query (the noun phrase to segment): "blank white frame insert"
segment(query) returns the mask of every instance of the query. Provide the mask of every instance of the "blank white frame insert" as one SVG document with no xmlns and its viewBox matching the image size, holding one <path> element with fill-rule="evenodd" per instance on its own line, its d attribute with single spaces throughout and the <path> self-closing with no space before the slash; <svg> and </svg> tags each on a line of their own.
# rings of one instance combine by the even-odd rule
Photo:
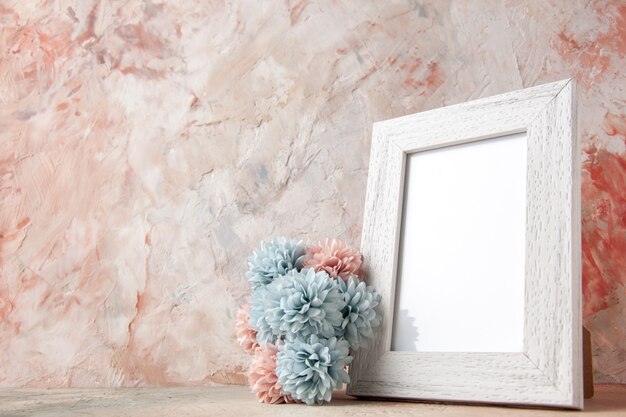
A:
<svg viewBox="0 0 626 417">
<path fill-rule="evenodd" d="M 391 351 L 448 352 L 522 352 L 524 329 L 524 291 L 526 176 L 526 132 L 507 136 L 413 153 L 407 156 L 395 308 Z"/>
</svg>

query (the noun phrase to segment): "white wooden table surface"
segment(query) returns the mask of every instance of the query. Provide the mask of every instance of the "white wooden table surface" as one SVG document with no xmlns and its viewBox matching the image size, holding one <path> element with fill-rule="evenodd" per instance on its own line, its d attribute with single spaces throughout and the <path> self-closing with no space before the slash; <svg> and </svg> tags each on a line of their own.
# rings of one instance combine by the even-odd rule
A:
<svg viewBox="0 0 626 417">
<path fill-rule="evenodd" d="M 464 417 L 469 416 L 484 417 L 531 416 L 535 417 L 575 415 L 582 413 L 603 416 L 626 417 L 626 385 L 596 386 L 596 397 L 585 401 L 585 411 L 540 410 L 469 405 L 431 404 L 382 401 L 358 401 L 338 392 L 332 403 L 323 406 L 289 405 L 266 405 L 257 403 L 245 386 L 226 386 L 183 388 L 134 388 L 112 389 L 0 389 L 0 417 L 63 417 L 67 416 L 128 417 L 216 417 L 225 416 L 248 417 L 256 416 L 287 417 L 312 416 L 318 417 L 331 416 L 447 416 Z"/>
</svg>

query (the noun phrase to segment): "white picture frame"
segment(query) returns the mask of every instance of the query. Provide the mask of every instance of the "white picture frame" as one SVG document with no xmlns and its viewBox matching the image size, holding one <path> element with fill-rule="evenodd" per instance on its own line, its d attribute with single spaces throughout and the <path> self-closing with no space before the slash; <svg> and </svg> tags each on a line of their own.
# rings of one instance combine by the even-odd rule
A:
<svg viewBox="0 0 626 417">
<path fill-rule="evenodd" d="M 580 165 L 576 123 L 576 97 L 574 80 L 569 79 L 376 123 L 373 129 L 361 247 L 366 266 L 366 281 L 381 293 L 380 310 L 383 318 L 375 341 L 367 348 L 354 353 L 347 393 L 351 396 L 453 402 L 471 402 L 583 409 L 582 353 L 580 205 Z M 525 267 L 523 277 L 523 342 L 520 351 L 505 352 L 421 351 L 393 351 L 391 347 L 400 246 L 407 155 L 415 153 L 515 134 L 526 132 Z"/>
</svg>

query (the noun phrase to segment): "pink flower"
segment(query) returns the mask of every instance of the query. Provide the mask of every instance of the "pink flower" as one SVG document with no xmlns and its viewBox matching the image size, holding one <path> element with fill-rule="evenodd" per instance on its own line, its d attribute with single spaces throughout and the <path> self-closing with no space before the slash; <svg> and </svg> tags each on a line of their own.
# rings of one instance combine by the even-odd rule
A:
<svg viewBox="0 0 626 417">
<path fill-rule="evenodd" d="M 246 304 L 240 308 L 237 312 L 237 318 L 235 327 L 236 331 L 236 336 L 239 344 L 249 353 L 253 353 L 259 345 L 256 338 L 256 331 L 251 328 L 248 321 L 249 317 L 248 314 L 249 306 Z"/>
<path fill-rule="evenodd" d="M 294 402 L 290 396 L 282 394 L 282 386 L 278 383 L 278 379 L 275 372 L 277 347 L 269 343 L 255 350 L 255 358 L 251 365 L 249 375 L 249 383 L 259 402 L 270 404 L 277 404 Z"/>
<path fill-rule="evenodd" d="M 361 273 L 360 268 L 362 261 L 362 256 L 359 251 L 353 249 L 345 243 L 334 239 L 331 241 L 327 238 L 323 245 L 320 241 L 320 244 L 308 247 L 305 260 L 305 267 L 314 268 L 316 272 L 325 271 L 333 278 L 341 277 L 345 281 L 351 275 L 358 275 Z"/>
</svg>

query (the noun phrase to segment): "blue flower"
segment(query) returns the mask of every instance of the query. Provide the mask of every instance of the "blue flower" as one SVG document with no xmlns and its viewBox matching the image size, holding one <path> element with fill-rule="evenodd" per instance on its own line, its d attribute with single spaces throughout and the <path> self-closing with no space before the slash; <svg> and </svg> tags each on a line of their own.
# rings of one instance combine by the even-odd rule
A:
<svg viewBox="0 0 626 417">
<path fill-rule="evenodd" d="M 295 338 L 280 346 L 277 354 L 276 375 L 284 393 L 291 395 L 293 398 L 304 402 L 308 405 L 330 401 L 333 389 L 340 389 L 344 383 L 349 383 L 349 377 L 345 370 L 345 366 L 351 362 L 352 358 L 349 354 L 349 345 L 346 340 L 333 337 L 329 339 L 320 338 L 316 335 L 312 335 L 307 338 Z"/>
<path fill-rule="evenodd" d="M 295 336 L 306 337 L 313 334 L 327 338 L 335 336 L 336 331 L 341 328 L 343 318 L 342 311 L 346 305 L 344 297 L 340 292 L 337 280 L 332 279 L 325 271 L 316 272 L 312 269 L 305 268 L 301 271 L 291 270 L 287 275 L 276 278 L 267 287 L 267 299 L 265 305 L 265 318 L 275 335 L 288 337 Z"/>
<path fill-rule="evenodd" d="M 264 345 L 268 342 L 274 344 L 276 341 L 276 337 L 273 333 L 272 330 L 265 317 L 265 304 L 267 296 L 267 288 L 262 286 L 253 291 L 250 306 L 249 315 L 249 325 L 257 332 L 256 337 L 257 341 L 260 345 Z"/>
<path fill-rule="evenodd" d="M 338 280 L 339 288 L 344 298 L 346 305 L 342 311 L 343 319 L 341 326 L 343 333 L 337 333 L 342 336 L 350 343 L 350 347 L 356 350 L 361 347 L 367 347 L 369 339 L 373 337 L 374 334 L 372 329 L 378 326 L 381 318 L 375 309 L 379 303 L 381 296 L 371 287 L 366 287 L 365 283 L 359 281 L 355 276 L 350 276 L 346 282 L 341 279 Z"/>
<path fill-rule="evenodd" d="M 254 289 L 268 284 L 280 275 L 284 275 L 291 270 L 301 270 L 304 262 L 305 248 L 304 244 L 300 241 L 290 240 L 286 238 L 274 238 L 269 242 L 262 242 L 260 248 L 255 251 L 248 261 L 249 271 L 245 274 Z"/>
</svg>

